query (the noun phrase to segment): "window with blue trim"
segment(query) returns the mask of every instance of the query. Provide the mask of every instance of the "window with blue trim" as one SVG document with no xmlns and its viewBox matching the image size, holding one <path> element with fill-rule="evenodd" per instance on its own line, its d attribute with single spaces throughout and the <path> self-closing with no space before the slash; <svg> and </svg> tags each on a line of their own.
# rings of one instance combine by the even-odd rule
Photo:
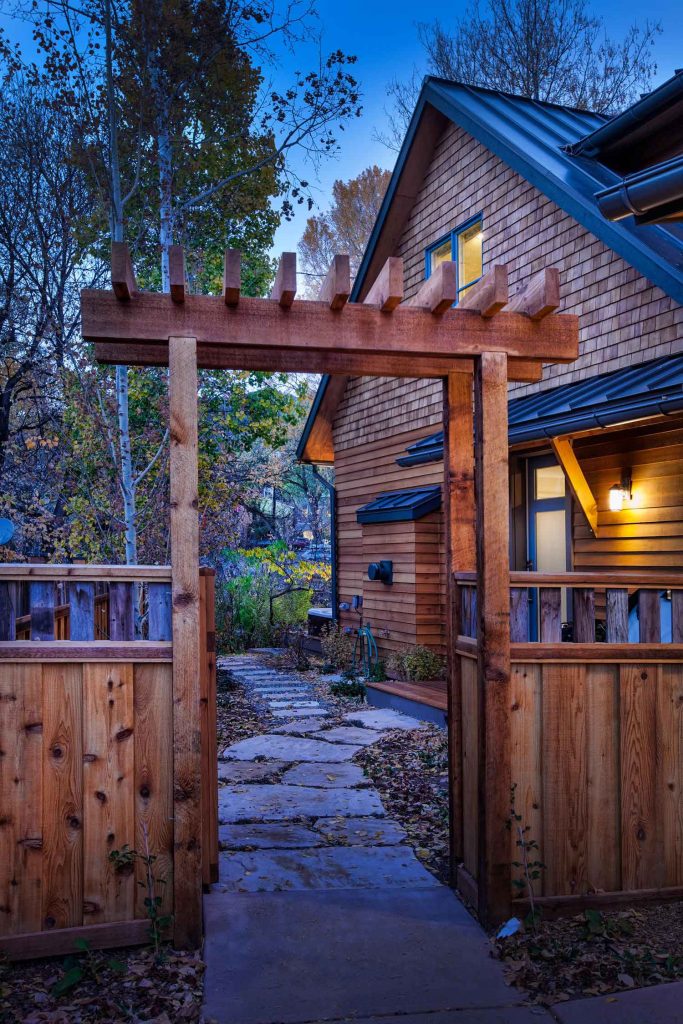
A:
<svg viewBox="0 0 683 1024">
<path fill-rule="evenodd" d="M 426 250 L 426 277 L 429 277 L 440 263 L 449 260 L 455 261 L 457 265 L 457 277 L 458 301 L 483 275 L 483 219 L 479 216 L 456 229 Z"/>
</svg>

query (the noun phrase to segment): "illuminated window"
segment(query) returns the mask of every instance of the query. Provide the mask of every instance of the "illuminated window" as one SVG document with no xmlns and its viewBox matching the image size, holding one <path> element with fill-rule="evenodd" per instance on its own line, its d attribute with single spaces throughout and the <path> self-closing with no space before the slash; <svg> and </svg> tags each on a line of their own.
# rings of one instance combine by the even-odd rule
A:
<svg viewBox="0 0 683 1024">
<path fill-rule="evenodd" d="M 481 277 L 483 272 L 483 227 L 481 217 L 453 231 L 428 249 L 426 255 L 426 277 L 430 276 L 439 264 L 447 260 L 455 260 L 457 267 L 457 280 L 458 298 L 462 297 Z"/>
</svg>

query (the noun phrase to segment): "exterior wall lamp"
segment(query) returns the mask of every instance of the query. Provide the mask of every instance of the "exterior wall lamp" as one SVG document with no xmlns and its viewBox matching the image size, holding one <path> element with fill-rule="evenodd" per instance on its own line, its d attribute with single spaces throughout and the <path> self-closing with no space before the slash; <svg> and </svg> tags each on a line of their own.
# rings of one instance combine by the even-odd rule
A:
<svg viewBox="0 0 683 1024">
<path fill-rule="evenodd" d="M 622 472 L 620 482 L 611 486 L 609 492 L 609 509 L 614 512 L 618 512 L 623 510 L 625 502 L 632 500 L 632 481 L 630 469 Z"/>
</svg>

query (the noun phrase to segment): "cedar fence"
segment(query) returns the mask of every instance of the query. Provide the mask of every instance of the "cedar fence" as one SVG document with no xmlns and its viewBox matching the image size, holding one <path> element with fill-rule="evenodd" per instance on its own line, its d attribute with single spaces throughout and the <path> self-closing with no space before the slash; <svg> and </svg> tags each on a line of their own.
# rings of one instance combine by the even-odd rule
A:
<svg viewBox="0 0 683 1024">
<path fill-rule="evenodd" d="M 683 898 L 683 575 L 635 573 L 545 575 L 510 573 L 511 619 L 510 764 L 501 766 L 501 775 L 515 787 L 515 811 L 540 849 L 533 855 L 546 865 L 536 886 L 537 903 L 549 914 L 656 899 Z M 460 763 L 462 791 L 462 863 L 457 883 L 475 905 L 480 867 L 478 766 L 483 740 L 477 685 L 476 587 L 473 573 L 455 575 L 459 629 L 456 649 L 462 704 Z M 509 837 L 509 863 L 521 860 L 515 821 Z M 671 642 L 661 643 L 662 606 L 670 608 Z M 562 642 L 562 609 L 572 611 L 572 640 Z M 529 905 L 527 897 L 512 902 L 519 912 Z"/>
<path fill-rule="evenodd" d="M 179 795 L 174 779 L 174 737 L 188 709 L 173 699 L 173 657 L 170 567 L 47 565 L 0 565 L 0 952 L 17 959 L 73 951 L 75 939 L 84 938 L 95 948 L 144 942 L 148 939 L 143 866 L 138 860 L 132 870 L 116 871 L 108 853 L 124 846 L 149 851 L 157 858 L 154 867 L 165 912 L 174 916 L 174 931 L 178 926 L 174 879 L 174 816 Z M 217 878 L 216 702 L 213 570 L 201 569 L 199 578 L 202 829 L 202 881 L 205 887 Z"/>
</svg>

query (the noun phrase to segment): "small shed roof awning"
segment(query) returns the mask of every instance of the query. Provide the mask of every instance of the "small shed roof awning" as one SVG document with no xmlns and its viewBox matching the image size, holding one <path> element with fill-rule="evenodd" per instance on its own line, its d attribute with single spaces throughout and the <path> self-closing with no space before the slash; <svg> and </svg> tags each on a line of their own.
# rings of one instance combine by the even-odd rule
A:
<svg viewBox="0 0 683 1024">
<path fill-rule="evenodd" d="M 511 445 L 626 423 L 659 415 L 669 415 L 683 411 L 683 353 L 634 366 L 511 401 L 509 405 L 509 441 Z M 408 447 L 406 455 L 397 460 L 399 465 L 408 466 L 440 460 L 443 456 L 443 433 L 439 430 Z"/>
<path fill-rule="evenodd" d="M 440 508 L 441 504 L 441 489 L 439 485 L 426 487 L 414 488 L 385 492 L 372 501 L 357 510 L 357 521 L 362 524 L 415 521 Z"/>
</svg>

